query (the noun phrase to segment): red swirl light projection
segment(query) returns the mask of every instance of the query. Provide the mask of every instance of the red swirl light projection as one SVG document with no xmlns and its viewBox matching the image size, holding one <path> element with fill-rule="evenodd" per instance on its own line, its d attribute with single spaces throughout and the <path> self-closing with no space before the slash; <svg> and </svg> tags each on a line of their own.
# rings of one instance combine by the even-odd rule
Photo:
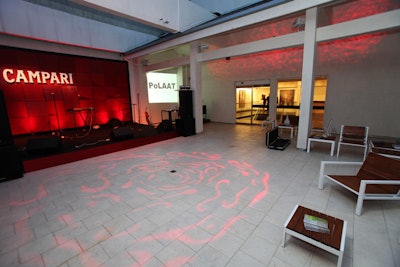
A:
<svg viewBox="0 0 400 267">
<path fill-rule="evenodd" d="M 78 201 L 82 209 L 88 209 L 88 217 L 92 210 L 96 211 L 105 203 L 109 203 L 110 210 L 126 209 L 123 217 L 128 216 L 132 222 L 120 230 L 100 226 L 93 234 L 94 240 L 88 241 L 106 246 L 111 243 L 124 249 L 137 262 L 138 266 L 144 266 L 156 255 L 154 251 L 145 249 L 153 246 L 178 241 L 188 247 L 212 244 L 222 238 L 239 223 L 247 220 L 247 209 L 255 208 L 269 193 L 269 174 L 258 170 L 248 163 L 230 159 L 224 159 L 220 154 L 209 154 L 201 152 L 172 152 L 165 154 L 141 154 L 139 150 L 131 150 L 101 158 L 87 167 L 98 168 L 97 176 L 85 180 L 85 168 L 69 169 L 69 173 L 61 172 L 57 173 L 36 186 L 36 195 L 29 199 L 15 199 L 8 203 L 9 208 L 17 209 L 22 208 L 28 212 L 18 220 L 18 230 L 29 238 L 31 229 L 28 222 L 32 218 L 53 208 L 51 199 L 57 194 L 57 187 L 61 188 L 63 182 L 76 184 L 75 189 L 69 189 L 68 195 L 75 195 L 75 199 L 69 199 L 66 203 Z M 63 231 L 53 233 L 59 242 L 59 252 L 74 255 L 83 254 L 78 259 L 86 258 L 81 266 L 90 266 L 96 262 L 95 255 L 85 248 L 85 243 L 79 251 L 74 244 L 74 238 L 70 239 L 61 234 L 85 221 L 85 217 L 73 215 L 80 213 L 63 211 L 51 223 L 66 225 Z M 167 266 L 181 266 L 196 260 L 196 256 L 183 250 L 165 260 Z M 58 265 L 44 256 L 44 261 L 50 265 Z M 146 230 L 150 221 L 155 227 L 150 230 Z M 72 177 L 66 182 L 65 177 Z"/>
</svg>

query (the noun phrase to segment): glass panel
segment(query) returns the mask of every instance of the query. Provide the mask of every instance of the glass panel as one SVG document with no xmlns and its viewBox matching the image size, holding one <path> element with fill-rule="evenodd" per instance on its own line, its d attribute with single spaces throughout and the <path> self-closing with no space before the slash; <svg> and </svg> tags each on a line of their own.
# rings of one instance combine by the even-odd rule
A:
<svg viewBox="0 0 400 267">
<path fill-rule="evenodd" d="M 323 128 L 324 113 L 324 109 L 326 98 L 327 79 L 316 79 L 314 85 L 314 99 L 313 103 L 312 120 L 312 128 Z"/>
<path fill-rule="evenodd" d="M 242 87 L 244 88 L 237 88 L 236 91 L 236 123 L 251 123 L 252 117 L 253 116 L 252 111 L 252 89 L 250 88 L 246 88 Z"/>
<path fill-rule="evenodd" d="M 278 123 L 282 123 L 286 116 L 287 115 L 299 116 L 300 103 L 301 95 L 301 80 L 291 80 L 287 81 L 278 81 L 278 96 L 277 119 Z M 324 109 L 326 98 L 327 78 L 317 78 L 314 83 L 314 96 L 312 116 L 312 128 L 322 128 L 323 126 Z"/>
<path fill-rule="evenodd" d="M 268 86 L 260 86 L 256 87 L 253 87 L 253 106 L 252 104 L 254 117 L 253 118 L 253 124 L 260 124 L 267 119 L 268 115 L 269 99 L 270 91 L 270 87 Z"/>
<path fill-rule="evenodd" d="M 253 124 L 261 124 L 261 122 L 267 119 L 268 113 L 268 103 L 270 91 L 270 86 L 264 85 L 265 86 L 236 87 L 236 123 Z"/>
<path fill-rule="evenodd" d="M 278 92 L 277 96 L 278 98 L 277 115 L 277 119 L 278 123 L 282 123 L 286 116 L 289 115 L 299 116 L 299 111 L 301 92 L 301 80 L 291 80 L 289 81 L 278 81 Z"/>
</svg>

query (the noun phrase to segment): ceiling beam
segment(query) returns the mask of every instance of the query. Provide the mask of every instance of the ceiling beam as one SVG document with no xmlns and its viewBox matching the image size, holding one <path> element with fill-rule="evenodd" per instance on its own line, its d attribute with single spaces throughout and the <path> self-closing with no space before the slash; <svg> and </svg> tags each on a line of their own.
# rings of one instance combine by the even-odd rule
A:
<svg viewBox="0 0 400 267">
<path fill-rule="evenodd" d="M 35 0 L 25 0 L 23 1 L 42 6 L 63 12 L 76 16 L 84 18 L 91 20 L 98 21 L 107 24 L 139 32 L 156 36 L 160 36 L 168 32 L 168 31 L 146 25 L 127 18 L 122 17 L 115 14 L 98 9 L 91 8 L 76 2 L 61 1 Z"/>
<path fill-rule="evenodd" d="M 319 28 L 317 30 L 317 35 L 316 42 L 326 41 L 352 36 L 369 33 L 396 28 L 400 27 L 400 9 L 397 9 L 383 13 L 350 21 Z"/>
<path fill-rule="evenodd" d="M 238 56 L 255 53 L 287 48 L 302 45 L 304 42 L 304 32 L 297 32 L 288 34 L 271 38 L 255 41 L 243 44 L 237 45 L 232 46 L 198 54 L 198 59 L 200 62 L 229 57 Z"/>
<path fill-rule="evenodd" d="M 130 59 L 170 48 L 171 47 L 181 45 L 186 43 L 215 35 L 237 29 L 273 19 L 290 14 L 305 10 L 312 7 L 334 2 L 334 0 L 312 0 L 308 1 L 300 0 L 294 0 L 283 4 L 276 6 L 245 16 L 241 17 L 210 27 L 188 34 L 172 39 L 172 40 L 163 42 L 150 47 L 126 54 L 124 58 L 128 60 Z"/>
<path fill-rule="evenodd" d="M 73 0 L 75 3 L 112 14 L 163 30 L 174 33 L 182 31 L 216 17 L 216 15 L 211 13 L 207 10 L 187 0 L 154 0 L 150 1 L 136 0 L 115 0 L 111 1 L 107 0 Z"/>
<path fill-rule="evenodd" d="M 0 34 L 0 45 L 19 48 L 49 52 L 90 57 L 107 59 L 116 60 L 123 60 L 122 54 L 115 52 L 102 50 L 90 48 L 68 45 L 70 44 L 62 44 L 54 42 L 49 42 L 41 40 L 29 39 L 23 37 L 12 35 L 4 34 Z"/>
</svg>

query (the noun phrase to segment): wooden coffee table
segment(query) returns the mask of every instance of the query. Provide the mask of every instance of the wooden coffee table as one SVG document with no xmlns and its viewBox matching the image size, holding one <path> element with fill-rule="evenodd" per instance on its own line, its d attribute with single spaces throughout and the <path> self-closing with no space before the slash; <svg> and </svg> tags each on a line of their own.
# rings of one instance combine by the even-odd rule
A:
<svg viewBox="0 0 400 267">
<path fill-rule="evenodd" d="M 338 256 L 337 266 L 340 267 L 342 263 L 345 244 L 347 222 L 337 218 L 297 205 L 284 225 L 283 246 L 284 247 L 286 243 L 286 234 L 293 236 L 322 249 Z M 305 214 L 316 216 L 327 220 L 330 233 L 328 234 L 305 230 L 303 220 Z"/>
</svg>

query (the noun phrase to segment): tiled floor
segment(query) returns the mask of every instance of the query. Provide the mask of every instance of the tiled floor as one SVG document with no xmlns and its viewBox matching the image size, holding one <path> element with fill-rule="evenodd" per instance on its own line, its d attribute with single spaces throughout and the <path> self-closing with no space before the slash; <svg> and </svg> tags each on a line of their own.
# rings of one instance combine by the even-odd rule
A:
<svg viewBox="0 0 400 267">
<path fill-rule="evenodd" d="M 365 202 L 362 216 L 354 215 L 356 197 L 347 191 L 328 183 L 322 191 L 317 188 L 317 178 L 321 160 L 338 160 L 329 155 L 329 146 L 315 144 L 311 153 L 296 149 L 294 142 L 283 152 L 266 149 L 264 130 L 259 126 L 234 125 L 209 123 L 205 125 L 204 132 L 194 136 L 178 138 L 26 174 L 24 178 L 0 184 L 0 266 L 111 266 L 336 266 L 337 257 L 293 238 L 289 238 L 286 247 L 282 249 L 283 225 L 295 205 L 300 204 L 349 221 L 343 266 L 400 266 L 400 203 L 393 201 L 382 202 L 374 201 Z M 339 160 L 361 160 L 362 152 L 354 148 L 344 148 Z"/>
</svg>

